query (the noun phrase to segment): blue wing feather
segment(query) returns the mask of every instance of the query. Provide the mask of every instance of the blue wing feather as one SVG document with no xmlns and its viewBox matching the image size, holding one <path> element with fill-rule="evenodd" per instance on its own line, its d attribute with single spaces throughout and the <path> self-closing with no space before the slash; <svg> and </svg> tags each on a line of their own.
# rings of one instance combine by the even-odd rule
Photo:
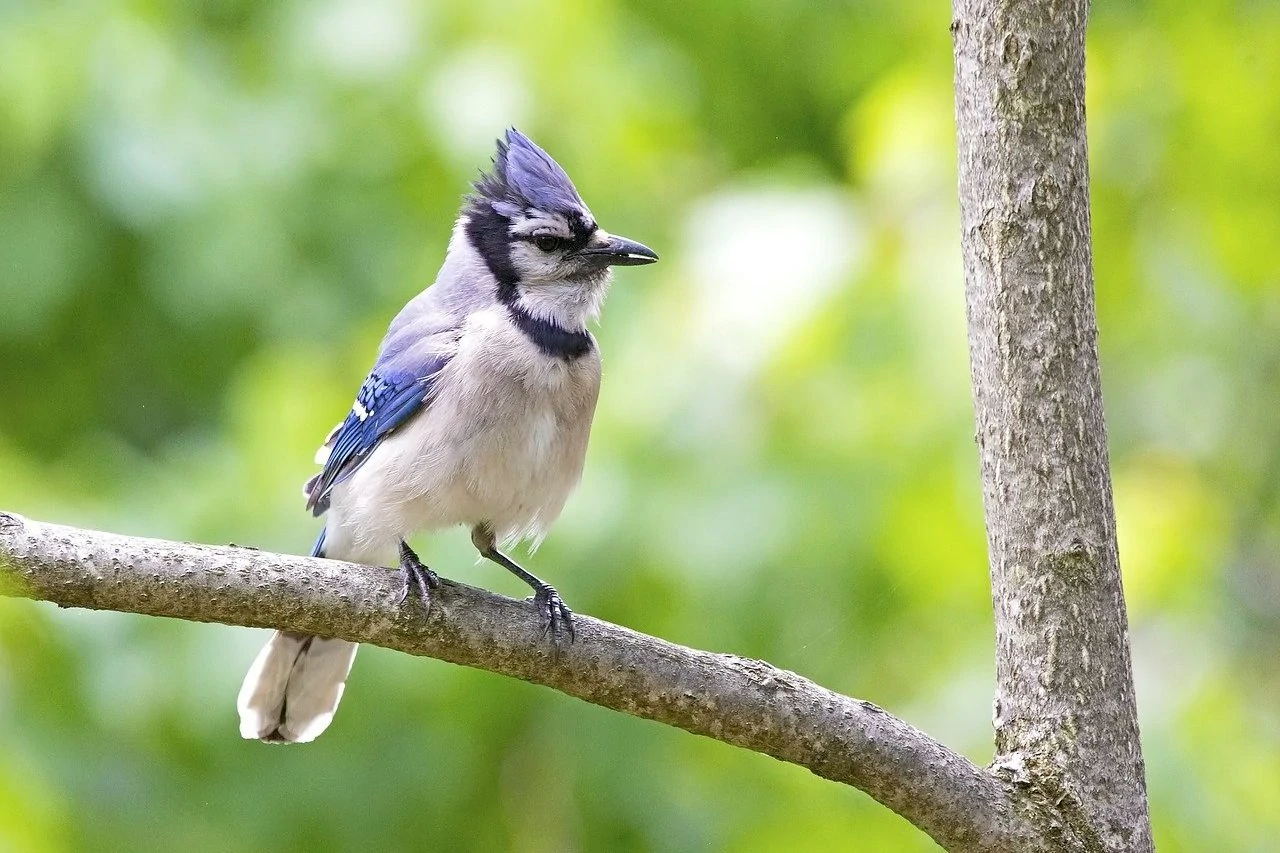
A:
<svg viewBox="0 0 1280 853">
<path fill-rule="evenodd" d="M 317 517 L 329 509 L 331 489 L 355 473 L 382 439 L 401 426 L 427 404 L 436 378 L 447 360 L 441 357 L 418 375 L 398 376 L 384 376 L 376 370 L 368 375 L 359 392 L 352 410 L 332 438 L 332 448 L 321 472 L 310 480 L 305 488 L 308 509 Z"/>
</svg>

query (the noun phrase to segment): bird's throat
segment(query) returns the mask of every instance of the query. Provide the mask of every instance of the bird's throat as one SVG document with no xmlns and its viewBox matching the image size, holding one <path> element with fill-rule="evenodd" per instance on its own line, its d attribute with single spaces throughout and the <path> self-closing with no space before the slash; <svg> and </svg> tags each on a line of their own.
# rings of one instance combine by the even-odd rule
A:
<svg viewBox="0 0 1280 853">
<path fill-rule="evenodd" d="M 567 329 L 551 321 L 534 316 L 516 302 L 507 302 L 506 306 L 515 324 L 545 355 L 571 361 L 589 353 L 594 345 L 592 338 L 585 330 L 573 330 Z"/>
</svg>

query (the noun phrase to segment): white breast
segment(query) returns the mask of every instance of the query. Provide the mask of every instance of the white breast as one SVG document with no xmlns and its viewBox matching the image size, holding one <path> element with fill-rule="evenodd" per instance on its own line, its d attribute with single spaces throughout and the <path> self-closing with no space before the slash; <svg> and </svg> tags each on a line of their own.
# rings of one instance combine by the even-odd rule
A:
<svg viewBox="0 0 1280 853">
<path fill-rule="evenodd" d="M 543 354 L 497 309 L 472 315 L 460 339 L 458 352 L 440 374 L 433 399 L 424 411 L 382 442 L 352 478 L 334 489 L 329 524 L 328 552 L 331 557 L 384 562 L 393 559 L 397 540 L 418 531 L 489 522 L 501 539 L 542 538 L 580 478 L 601 375 L 597 350 L 570 362 Z"/>
</svg>

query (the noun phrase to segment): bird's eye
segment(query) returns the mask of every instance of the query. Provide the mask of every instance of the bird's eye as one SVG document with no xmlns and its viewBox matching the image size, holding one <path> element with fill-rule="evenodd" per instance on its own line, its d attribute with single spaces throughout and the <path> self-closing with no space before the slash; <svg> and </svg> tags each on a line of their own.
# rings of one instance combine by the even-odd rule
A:
<svg viewBox="0 0 1280 853">
<path fill-rule="evenodd" d="M 564 242 L 563 238 L 546 235 L 534 237 L 534 243 L 539 250 L 548 253 L 554 252 L 560 250 L 563 246 Z"/>
</svg>

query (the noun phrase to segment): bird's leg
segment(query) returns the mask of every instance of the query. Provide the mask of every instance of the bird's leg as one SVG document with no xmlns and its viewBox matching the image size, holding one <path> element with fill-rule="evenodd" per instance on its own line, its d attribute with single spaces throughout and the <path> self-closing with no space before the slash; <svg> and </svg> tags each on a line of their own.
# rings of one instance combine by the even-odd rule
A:
<svg viewBox="0 0 1280 853">
<path fill-rule="evenodd" d="M 425 609 L 430 610 L 430 590 L 439 588 L 440 582 L 438 575 L 422 563 L 418 556 L 403 538 L 399 544 L 400 566 L 399 572 L 402 588 L 397 604 L 401 605 L 407 600 L 411 584 L 415 587 Z"/>
<path fill-rule="evenodd" d="M 554 587 L 530 573 L 496 547 L 495 536 L 489 524 L 480 524 L 472 529 L 473 543 L 482 556 L 502 566 L 530 586 L 534 592 L 532 599 L 546 620 L 542 636 L 551 633 L 553 644 L 558 641 L 561 629 L 566 632 L 571 643 L 575 639 L 571 610 L 567 607 Z"/>
</svg>

